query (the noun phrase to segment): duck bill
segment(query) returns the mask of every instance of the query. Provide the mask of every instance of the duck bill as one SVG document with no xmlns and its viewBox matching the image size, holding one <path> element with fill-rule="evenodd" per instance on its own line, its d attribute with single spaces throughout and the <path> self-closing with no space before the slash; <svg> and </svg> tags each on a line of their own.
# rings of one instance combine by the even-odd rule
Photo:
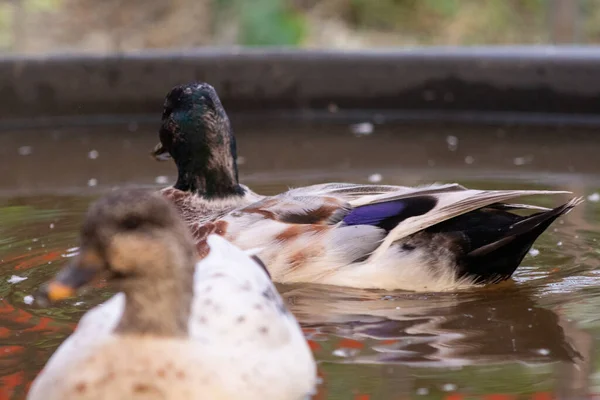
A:
<svg viewBox="0 0 600 400">
<path fill-rule="evenodd" d="M 94 280 L 101 269 L 100 263 L 91 261 L 97 256 L 92 257 L 88 254 L 82 253 L 75 260 L 60 271 L 55 278 L 41 288 L 39 294 L 38 299 L 41 303 L 56 302 L 74 296 L 80 288 L 88 284 Z"/>
<path fill-rule="evenodd" d="M 161 143 L 158 143 L 154 148 L 151 154 L 157 161 L 166 161 L 171 159 L 171 156 L 169 152 L 164 147 Z"/>
</svg>

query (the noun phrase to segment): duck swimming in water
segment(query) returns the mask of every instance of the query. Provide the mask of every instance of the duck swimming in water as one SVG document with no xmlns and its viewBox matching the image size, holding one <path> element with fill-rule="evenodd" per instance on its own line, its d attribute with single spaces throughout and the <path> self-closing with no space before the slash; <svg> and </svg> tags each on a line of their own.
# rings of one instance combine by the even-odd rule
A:
<svg viewBox="0 0 600 400">
<path fill-rule="evenodd" d="M 191 83 L 175 87 L 166 95 L 159 141 L 152 154 L 159 160 L 173 159 L 178 169 L 177 180 L 173 186 L 162 190 L 162 194 L 172 200 L 191 229 L 202 253 L 204 238 L 211 233 L 220 234 L 242 249 L 261 248 L 260 257 L 266 264 L 273 280 L 281 283 L 308 282 L 362 288 L 397 289 L 420 291 L 441 291 L 499 282 L 510 278 L 536 239 L 557 218 L 575 207 L 582 199 L 575 198 L 553 209 L 524 204 L 506 204 L 508 200 L 527 195 L 544 195 L 570 192 L 527 190 L 471 190 L 457 184 L 439 184 L 417 187 L 332 183 L 296 188 L 275 196 L 261 196 L 239 183 L 236 159 L 236 141 L 227 115 L 214 88 L 207 83 Z M 517 215 L 514 210 L 530 210 L 530 216 Z"/>
<path fill-rule="evenodd" d="M 207 256 L 198 262 L 195 242 L 172 204 L 158 194 L 145 191 L 113 192 L 91 206 L 82 227 L 80 253 L 39 293 L 38 300 L 57 301 L 74 294 L 77 289 L 91 282 L 97 277 L 105 277 L 108 284 L 121 291 L 106 302 L 86 313 L 71 336 L 58 348 L 34 382 L 28 395 L 29 400 L 79 399 L 273 399 L 304 400 L 312 394 L 316 384 L 316 368 L 312 354 L 297 322 L 284 304 L 258 259 L 253 259 L 221 237 L 210 235 L 205 243 Z"/>
</svg>

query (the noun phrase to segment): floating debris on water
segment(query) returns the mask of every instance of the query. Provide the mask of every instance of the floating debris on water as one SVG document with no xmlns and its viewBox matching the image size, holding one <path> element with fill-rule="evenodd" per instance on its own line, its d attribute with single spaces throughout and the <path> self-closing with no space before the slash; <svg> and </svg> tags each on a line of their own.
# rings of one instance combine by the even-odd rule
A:
<svg viewBox="0 0 600 400">
<path fill-rule="evenodd" d="M 426 388 L 419 388 L 416 390 L 416 394 L 420 396 L 425 396 L 429 394 L 429 390 Z"/>
<path fill-rule="evenodd" d="M 23 302 L 28 305 L 29 305 L 33 304 L 34 300 L 34 297 L 32 295 L 28 295 L 23 298 Z"/>
<path fill-rule="evenodd" d="M 361 123 L 350 125 L 350 129 L 353 134 L 357 136 L 364 136 L 369 135 L 373 133 L 374 127 L 372 123 L 370 122 L 365 122 Z"/>
<path fill-rule="evenodd" d="M 448 392 L 454 391 L 457 389 L 457 385 L 452 383 L 447 383 L 443 385 L 442 386 L 442 390 Z"/>
<path fill-rule="evenodd" d="M 596 202 L 600 201 L 600 194 L 596 192 L 594 193 L 589 195 L 587 198 L 590 202 Z"/>
<path fill-rule="evenodd" d="M 90 180 L 89 178 L 88 185 L 90 187 L 94 187 L 96 186 L 98 182 L 97 179 L 93 178 L 91 178 Z"/>
<path fill-rule="evenodd" d="M 530 254 L 533 258 L 534 257 L 540 254 L 540 251 L 538 249 L 532 248 L 529 251 L 529 256 Z"/>
<path fill-rule="evenodd" d="M 446 139 L 447 144 L 450 151 L 456 151 L 458 147 L 458 143 L 459 141 L 457 137 L 452 135 L 448 135 Z"/>
<path fill-rule="evenodd" d="M 332 353 L 334 356 L 341 357 L 345 358 L 352 357 L 358 354 L 359 350 L 357 349 L 344 348 L 340 348 L 333 351 Z"/>
<path fill-rule="evenodd" d="M 100 153 L 96 150 L 91 150 L 88 154 L 88 158 L 94 160 L 98 158 L 99 154 Z"/>
<path fill-rule="evenodd" d="M 79 306 L 85 304 L 83 301 L 79 301 L 74 303 L 75 306 Z"/>
<path fill-rule="evenodd" d="M 32 147 L 30 146 L 20 146 L 18 150 L 18 154 L 24 156 L 31 155 L 32 153 Z"/>
<path fill-rule="evenodd" d="M 557 246 L 562 246 L 563 242 L 562 244 L 562 241 L 558 241 L 560 242 L 557 242 Z"/>
<path fill-rule="evenodd" d="M 382 175 L 377 173 L 375 174 L 373 174 L 368 177 L 369 182 L 374 183 L 376 183 L 381 182 L 382 178 Z"/>
<path fill-rule="evenodd" d="M 470 156 L 466 156 L 465 159 L 465 163 L 469 165 L 473 164 L 475 160 L 474 157 Z"/>
<path fill-rule="evenodd" d="M 168 182 L 168 177 L 166 176 L 164 176 L 160 175 L 162 176 L 157 176 L 155 179 L 155 183 L 158 184 L 167 184 Z"/>
<path fill-rule="evenodd" d="M 526 164 L 530 164 L 533 160 L 533 156 L 529 155 L 530 156 L 517 157 L 513 159 L 513 161 L 514 165 L 519 166 L 525 165 Z"/>
<path fill-rule="evenodd" d="M 436 164 L 435 160 L 429 159 L 427 162 L 428 166 L 430 167 L 434 167 Z"/>
<path fill-rule="evenodd" d="M 240 165 L 242 165 L 246 163 L 246 158 L 243 156 L 238 156 L 237 160 L 237 164 Z"/>
<path fill-rule="evenodd" d="M 13 284 L 21 282 L 28 279 L 27 277 L 21 277 L 16 275 L 12 275 L 7 281 L 9 283 Z"/>
<path fill-rule="evenodd" d="M 55 225 L 54 223 L 51 223 L 49 226 L 50 229 L 54 229 Z"/>
<path fill-rule="evenodd" d="M 65 253 L 61 254 L 61 257 L 65 258 L 69 258 L 77 255 L 78 253 L 79 247 L 74 247 L 67 249 Z"/>
<path fill-rule="evenodd" d="M 541 348 L 541 349 L 536 350 L 536 354 L 537 353 L 541 355 L 546 356 L 550 354 L 550 350 L 545 348 Z"/>
<path fill-rule="evenodd" d="M 334 103 L 330 103 L 327 108 L 330 113 L 337 113 L 339 111 L 339 107 Z"/>
</svg>

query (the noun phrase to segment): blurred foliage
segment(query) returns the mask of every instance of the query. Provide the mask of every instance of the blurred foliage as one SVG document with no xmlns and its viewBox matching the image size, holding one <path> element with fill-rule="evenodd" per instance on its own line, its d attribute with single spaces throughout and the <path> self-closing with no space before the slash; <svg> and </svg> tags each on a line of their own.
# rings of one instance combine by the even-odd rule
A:
<svg viewBox="0 0 600 400">
<path fill-rule="evenodd" d="M 344 2 L 337 2 L 344 15 L 348 16 L 347 20 L 358 29 L 382 30 L 412 37 L 417 41 L 427 44 L 436 44 L 459 43 L 463 44 L 521 42 L 526 43 L 537 42 L 542 35 L 546 14 L 547 1 L 541 0 L 379 0 L 375 2 L 368 0 L 348 0 Z"/>
<path fill-rule="evenodd" d="M 102 0 L 0 0 L 0 47 L 25 52 L 70 51 L 114 52 L 150 48 L 180 48 L 213 45 L 339 47 L 361 47 L 427 45 L 528 44 L 549 43 L 553 40 L 551 10 L 552 2 L 548 0 L 186 0 Z M 600 0 L 566 0 L 580 9 L 576 18 L 577 36 L 582 43 L 600 42 Z"/>
<path fill-rule="evenodd" d="M 239 27 L 237 40 L 239 44 L 251 46 L 288 45 L 299 45 L 305 35 L 306 27 L 306 22 L 302 14 L 284 0 L 255 0 L 251 2 L 243 0 L 217 0 L 218 7 L 233 9 L 238 20 Z M 224 21 L 217 22 L 222 24 Z"/>
</svg>

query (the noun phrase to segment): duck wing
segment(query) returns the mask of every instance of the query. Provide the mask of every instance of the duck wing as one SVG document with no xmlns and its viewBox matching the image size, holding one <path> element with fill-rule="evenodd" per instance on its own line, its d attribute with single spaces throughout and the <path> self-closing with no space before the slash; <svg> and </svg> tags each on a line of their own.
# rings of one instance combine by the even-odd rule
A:
<svg viewBox="0 0 600 400">
<path fill-rule="evenodd" d="M 408 194 L 401 194 L 385 199 L 380 196 L 374 199 L 373 202 L 405 201 L 416 196 L 422 198 L 421 202 L 428 201 L 432 204 L 435 203 L 428 211 L 417 218 L 407 218 L 402 220 L 391 230 L 377 250 L 373 254 L 371 260 L 375 260 L 380 256 L 396 241 L 427 228 L 472 211 L 488 207 L 496 209 L 534 209 L 538 207 L 521 204 L 512 206 L 503 203 L 509 200 L 523 196 L 538 195 L 567 194 L 571 192 L 563 191 L 525 190 L 498 190 L 490 191 L 462 189 L 458 190 L 450 190 L 444 189 L 440 191 L 431 189 L 427 191 Z"/>
</svg>

